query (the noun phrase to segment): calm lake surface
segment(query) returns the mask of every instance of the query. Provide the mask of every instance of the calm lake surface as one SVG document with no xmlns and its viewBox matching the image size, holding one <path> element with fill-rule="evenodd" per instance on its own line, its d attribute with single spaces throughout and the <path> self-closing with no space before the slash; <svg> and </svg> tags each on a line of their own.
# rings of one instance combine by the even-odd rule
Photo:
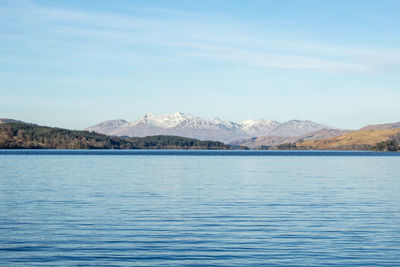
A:
<svg viewBox="0 0 400 267">
<path fill-rule="evenodd" d="M 0 266 L 71 265 L 91 266 L 149 265 L 181 265 L 235 266 L 276 265 L 292 266 L 333 265 L 341 266 L 368 265 L 400 265 L 400 153 L 343 152 L 197 151 L 55 151 L 29 150 L 19 151 L 1 150 L 0 155 Z"/>
</svg>

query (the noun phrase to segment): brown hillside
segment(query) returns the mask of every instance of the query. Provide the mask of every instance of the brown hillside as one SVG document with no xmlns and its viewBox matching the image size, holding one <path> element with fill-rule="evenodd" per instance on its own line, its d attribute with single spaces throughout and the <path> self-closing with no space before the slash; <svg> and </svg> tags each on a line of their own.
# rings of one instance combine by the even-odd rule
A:
<svg viewBox="0 0 400 267">
<path fill-rule="evenodd" d="M 342 135 L 330 138 L 319 140 L 311 140 L 299 142 L 296 144 L 298 148 L 313 149 L 331 150 L 344 149 L 367 149 L 372 147 L 378 143 L 392 139 L 399 140 L 400 138 L 400 127 L 395 129 L 373 130 L 362 130 L 346 133 Z"/>
</svg>

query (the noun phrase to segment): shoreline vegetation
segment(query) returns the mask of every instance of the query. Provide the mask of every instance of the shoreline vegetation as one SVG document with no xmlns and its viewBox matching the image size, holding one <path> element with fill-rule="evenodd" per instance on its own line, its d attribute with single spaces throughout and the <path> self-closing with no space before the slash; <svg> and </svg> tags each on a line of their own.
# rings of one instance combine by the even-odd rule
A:
<svg viewBox="0 0 400 267">
<path fill-rule="evenodd" d="M 257 150 L 312 150 L 316 150 L 339 151 L 369 151 L 392 152 L 400 152 L 400 144 L 395 140 L 387 140 L 374 144 L 376 145 L 360 144 L 352 144 L 340 147 L 342 146 L 330 148 L 314 146 L 303 146 L 301 142 L 297 143 L 285 143 L 274 146 L 261 146 L 254 149 Z"/>
<path fill-rule="evenodd" d="M 251 150 L 247 146 L 230 145 L 217 141 L 206 141 L 190 138 L 176 136 L 162 135 L 142 137 L 123 137 L 111 136 L 83 130 L 71 130 L 53 127 L 42 126 L 13 120 L 3 121 L 0 125 L 0 149 L 174 149 L 197 150 Z M 379 130 L 366 130 L 349 132 L 339 136 L 317 140 L 302 140 L 292 143 L 284 143 L 272 146 L 266 146 L 262 145 L 252 150 L 360 150 L 371 151 L 400 152 L 400 128 Z"/>
<path fill-rule="evenodd" d="M 228 150 L 233 148 L 221 142 L 215 141 L 203 141 L 195 139 L 175 136 L 165 136 L 161 135 L 157 136 L 141 137 L 121 137 L 109 136 L 93 132 L 76 130 L 71 130 L 59 128 L 43 126 L 18 122 L 9 122 L 0 124 L 0 149 L 198 149 L 221 150 Z"/>
</svg>

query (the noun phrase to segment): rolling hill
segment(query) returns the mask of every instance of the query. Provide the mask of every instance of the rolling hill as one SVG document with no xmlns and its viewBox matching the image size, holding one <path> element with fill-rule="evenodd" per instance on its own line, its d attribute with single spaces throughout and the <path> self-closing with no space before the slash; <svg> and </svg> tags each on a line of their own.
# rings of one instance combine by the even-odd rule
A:
<svg viewBox="0 0 400 267">
<path fill-rule="evenodd" d="M 362 150 L 377 149 L 379 144 L 391 141 L 398 143 L 400 143 L 400 128 L 395 128 L 393 129 L 388 129 L 376 130 L 372 129 L 368 130 L 361 130 L 350 132 L 334 137 L 317 140 L 308 140 L 300 141 L 295 144 L 298 149 L 307 149 L 330 150 Z"/>
</svg>

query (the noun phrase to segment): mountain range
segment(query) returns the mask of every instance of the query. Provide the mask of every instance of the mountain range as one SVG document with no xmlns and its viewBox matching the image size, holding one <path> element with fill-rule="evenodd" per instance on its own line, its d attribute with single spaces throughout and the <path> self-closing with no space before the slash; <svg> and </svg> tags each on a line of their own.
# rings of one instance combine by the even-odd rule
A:
<svg viewBox="0 0 400 267">
<path fill-rule="evenodd" d="M 159 115 L 148 113 L 141 118 L 132 122 L 120 119 L 116 120 L 109 120 L 87 128 L 84 130 L 110 135 L 120 136 L 139 137 L 157 135 L 170 135 L 194 138 L 202 140 L 214 140 L 229 143 L 238 140 L 249 138 L 264 136 L 290 137 L 299 136 L 325 129 L 335 129 L 335 128 L 320 124 L 307 120 L 291 120 L 283 123 L 273 120 L 259 120 L 249 119 L 239 122 L 225 121 L 218 118 L 210 119 L 206 119 L 179 112 L 176 113 Z"/>
<path fill-rule="evenodd" d="M 113 136 L 100 134 L 93 131 L 80 131 L 42 126 L 11 119 L 0 118 L 0 148 L 32 148 L 75 149 L 179 149 L 242 149 L 317 150 L 365 150 L 388 151 L 400 151 L 400 122 L 374 125 L 369 125 L 355 131 L 325 128 L 300 135 L 294 135 L 304 131 L 308 131 L 314 123 L 307 121 L 290 121 L 286 123 L 281 123 L 274 121 L 256 120 L 248 120 L 238 123 L 221 121 L 217 119 L 207 120 L 197 118 L 193 121 L 187 121 L 188 115 L 179 113 L 160 116 L 152 114 L 132 123 L 122 120 L 108 121 L 100 125 L 103 131 L 116 131 L 124 126 L 128 129 L 134 125 L 139 125 L 145 130 L 144 125 L 153 130 L 162 129 L 166 130 L 179 129 L 177 125 L 184 129 L 184 123 L 201 128 L 203 133 L 207 133 L 207 129 L 218 127 L 214 124 L 220 124 L 218 134 L 224 131 L 231 131 L 237 134 L 257 134 L 259 129 L 275 134 L 231 141 L 229 145 L 215 141 L 204 141 L 177 136 L 163 135 L 141 137 Z M 195 127 L 191 127 L 189 133 L 197 132 Z M 277 134 L 285 133 L 286 136 L 278 136 Z M 267 124 L 271 125 L 268 130 Z"/>
</svg>

